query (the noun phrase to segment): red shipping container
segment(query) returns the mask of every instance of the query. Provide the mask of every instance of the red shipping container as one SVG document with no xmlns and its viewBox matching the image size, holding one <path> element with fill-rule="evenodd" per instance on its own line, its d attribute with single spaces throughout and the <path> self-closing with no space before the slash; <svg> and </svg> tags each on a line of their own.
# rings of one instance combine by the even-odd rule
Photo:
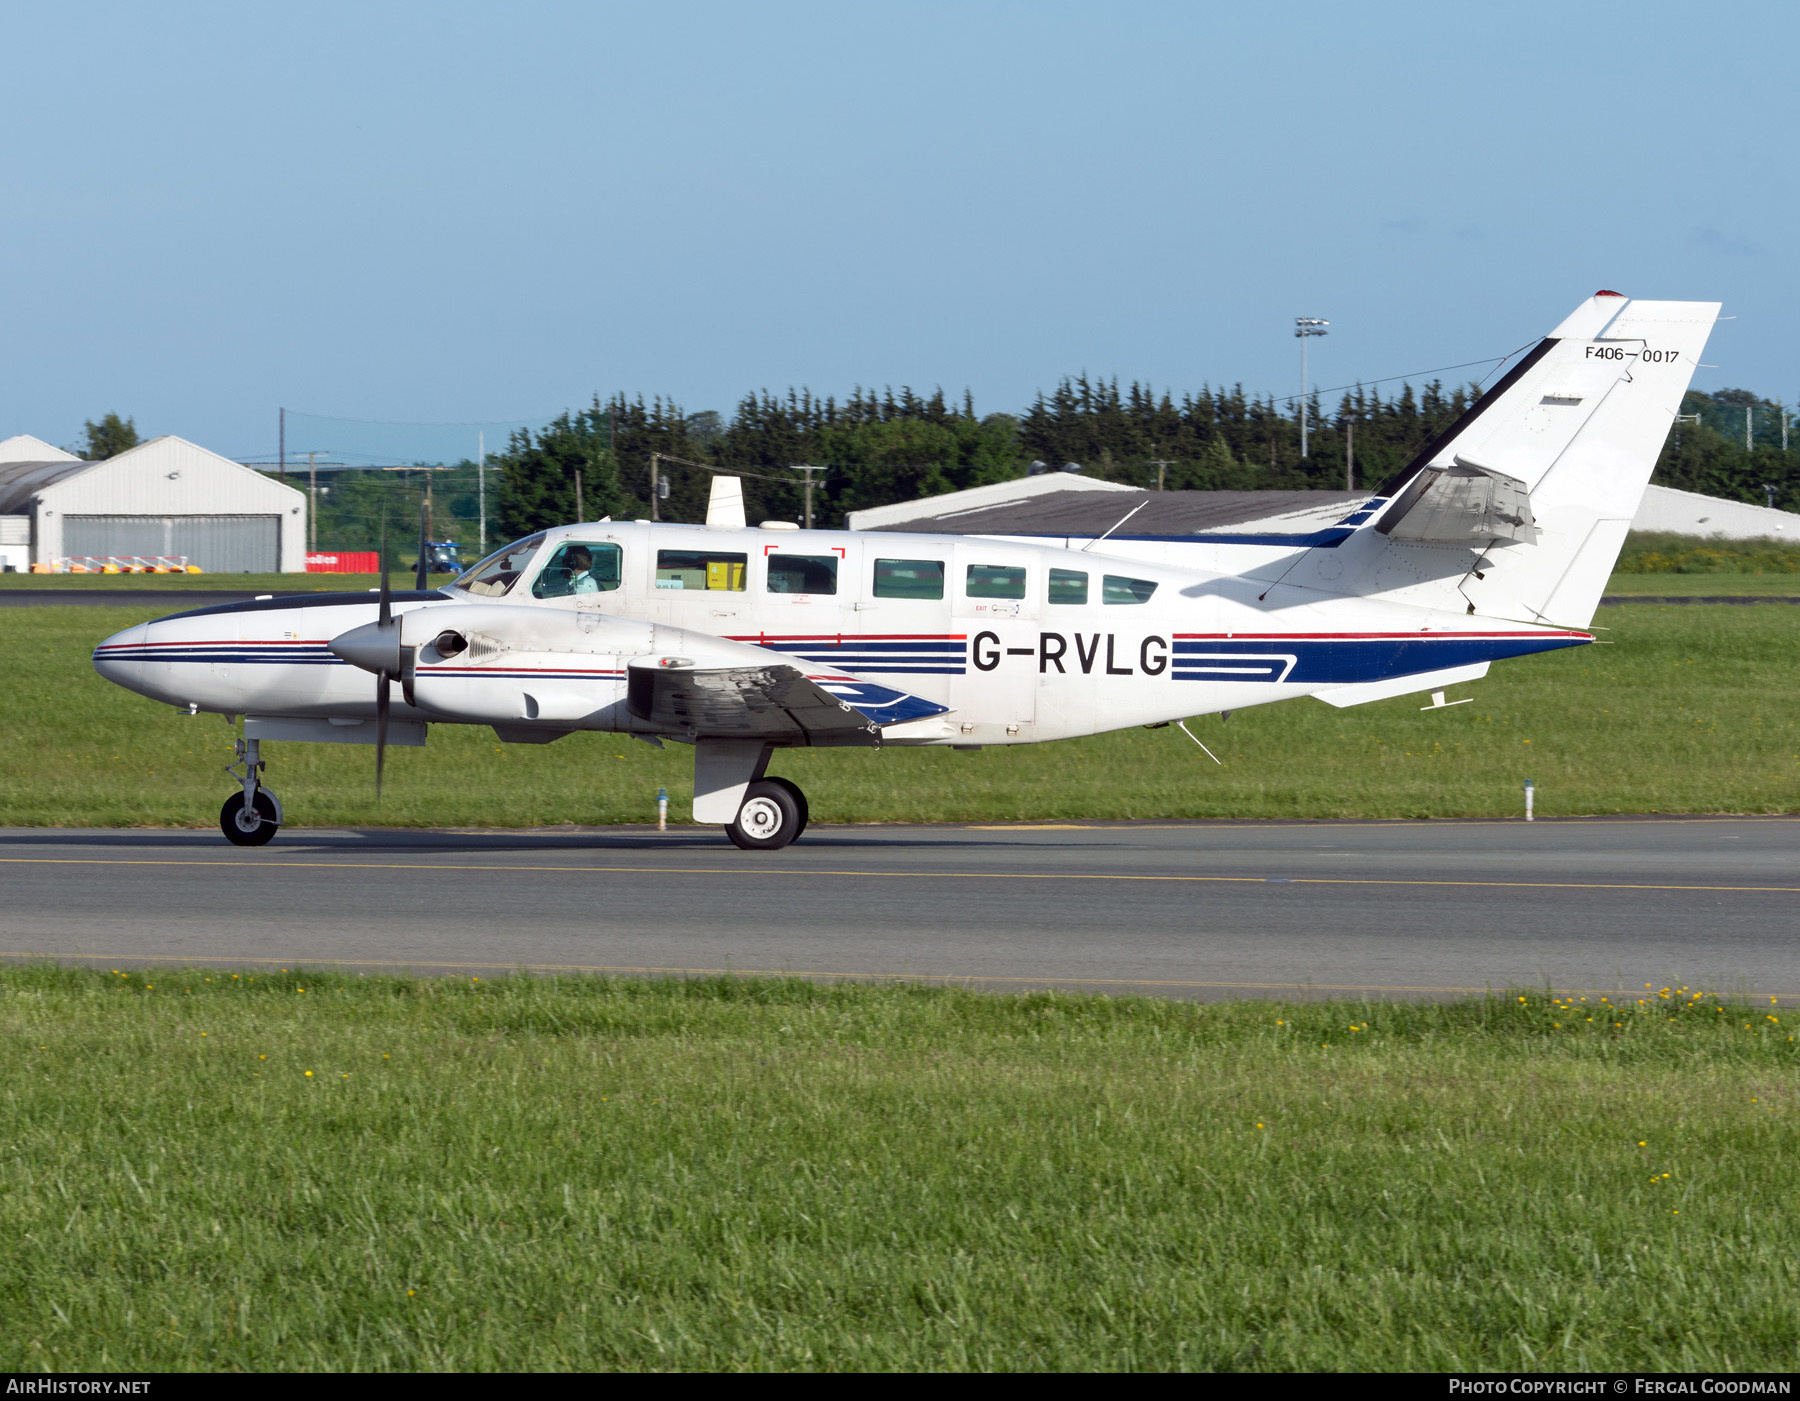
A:
<svg viewBox="0 0 1800 1401">
<path fill-rule="evenodd" d="M 378 551 L 360 552 L 310 553 L 306 556 L 306 568 L 309 572 L 375 574 L 380 572 L 380 557 Z"/>
</svg>

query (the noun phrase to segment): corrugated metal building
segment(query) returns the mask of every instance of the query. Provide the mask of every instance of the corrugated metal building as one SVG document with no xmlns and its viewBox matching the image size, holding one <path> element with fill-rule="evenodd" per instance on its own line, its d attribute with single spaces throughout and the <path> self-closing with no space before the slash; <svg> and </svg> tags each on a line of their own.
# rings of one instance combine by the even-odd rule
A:
<svg viewBox="0 0 1800 1401">
<path fill-rule="evenodd" d="M 0 559 L 15 569 L 71 557 L 184 557 L 206 572 L 305 572 L 306 500 L 304 493 L 180 438 L 166 434 L 102 462 L 85 462 L 30 438 L 0 441 Z M 21 548 L 3 542 L 24 535 L 26 559 L 14 561 Z"/>
</svg>

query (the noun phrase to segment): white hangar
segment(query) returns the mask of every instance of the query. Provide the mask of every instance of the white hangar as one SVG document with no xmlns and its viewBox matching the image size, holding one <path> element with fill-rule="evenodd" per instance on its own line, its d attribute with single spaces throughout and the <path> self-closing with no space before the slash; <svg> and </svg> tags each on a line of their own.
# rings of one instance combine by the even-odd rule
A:
<svg viewBox="0 0 1800 1401">
<path fill-rule="evenodd" d="M 86 462 L 27 435 L 0 441 L 0 563 L 21 570 L 70 558 L 182 557 L 206 572 L 305 572 L 306 494 L 180 438 L 166 434 L 103 461 Z"/>
</svg>

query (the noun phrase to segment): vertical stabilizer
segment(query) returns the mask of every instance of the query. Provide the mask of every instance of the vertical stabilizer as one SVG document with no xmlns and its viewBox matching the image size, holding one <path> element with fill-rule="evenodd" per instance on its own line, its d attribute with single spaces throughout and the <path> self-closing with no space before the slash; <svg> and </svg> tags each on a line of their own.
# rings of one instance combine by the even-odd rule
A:
<svg viewBox="0 0 1800 1401">
<path fill-rule="evenodd" d="M 746 529 L 742 480 L 734 476 L 714 475 L 712 482 L 706 521 L 707 528 L 738 530 Z"/>
<path fill-rule="evenodd" d="M 1640 301 L 1605 291 L 1581 304 L 1453 426 L 1433 440 L 1404 471 L 1384 485 L 1372 520 L 1338 548 L 1335 572 L 1313 549 L 1283 583 L 1507 619 L 1581 628 L 1589 623 L 1719 310 L 1719 303 Z"/>
</svg>

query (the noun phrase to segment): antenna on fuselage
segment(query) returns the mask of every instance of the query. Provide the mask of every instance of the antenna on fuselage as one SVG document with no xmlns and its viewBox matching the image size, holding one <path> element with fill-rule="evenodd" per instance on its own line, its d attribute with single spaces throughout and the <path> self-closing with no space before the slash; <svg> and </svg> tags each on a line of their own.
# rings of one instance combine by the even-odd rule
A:
<svg viewBox="0 0 1800 1401">
<path fill-rule="evenodd" d="M 1147 499 L 1133 508 L 1122 518 L 1100 536 L 1096 537 L 1083 547 L 1081 553 L 1090 550 L 1121 527 L 1136 514 L 1150 503 Z"/>
</svg>

